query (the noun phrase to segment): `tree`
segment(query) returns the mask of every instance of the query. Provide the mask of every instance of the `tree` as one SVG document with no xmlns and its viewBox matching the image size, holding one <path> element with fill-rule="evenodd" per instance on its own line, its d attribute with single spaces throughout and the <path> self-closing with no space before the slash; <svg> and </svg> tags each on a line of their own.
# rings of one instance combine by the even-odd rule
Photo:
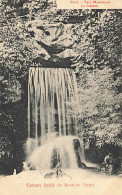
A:
<svg viewBox="0 0 122 195">
<path fill-rule="evenodd" d="M 84 70 L 80 72 L 79 82 L 78 89 L 78 93 L 75 98 L 76 99 L 71 99 L 71 101 L 68 105 L 72 108 L 68 110 L 73 114 L 77 120 L 78 124 L 79 135 L 80 134 L 84 134 L 84 136 L 88 135 L 91 136 L 91 134 L 97 139 L 96 144 L 97 145 L 102 146 L 105 142 L 108 143 L 112 143 L 116 144 L 121 145 L 121 140 L 120 136 L 121 132 L 121 125 L 120 121 L 121 117 L 120 104 L 122 94 L 117 93 L 117 85 L 120 85 L 120 81 L 118 78 L 118 82 L 114 82 L 114 73 L 112 69 L 107 67 L 102 70 L 97 69 L 92 72 L 93 71 Z"/>
</svg>

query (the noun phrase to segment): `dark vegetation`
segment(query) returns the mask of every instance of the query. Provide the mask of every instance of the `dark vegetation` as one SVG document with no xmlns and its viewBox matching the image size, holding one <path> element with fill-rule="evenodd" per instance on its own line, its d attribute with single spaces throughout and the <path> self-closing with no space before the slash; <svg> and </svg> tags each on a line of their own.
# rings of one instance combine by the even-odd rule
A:
<svg viewBox="0 0 122 195">
<path fill-rule="evenodd" d="M 32 2 L 24 0 L 10 0 L 8 1 L 2 1 L 0 8 L 1 18 L 0 23 L 1 27 L 0 34 L 0 91 L 1 89 L 0 98 L 0 154 L 0 174 L 12 174 L 13 169 L 17 168 L 17 172 L 21 171 L 22 166 L 22 162 L 25 158 L 24 153 L 24 145 L 27 135 L 27 92 L 28 70 L 31 65 L 46 65 L 50 66 L 52 63 L 57 67 L 59 63 L 74 68 L 76 72 L 78 84 L 78 93 L 76 97 L 69 102 L 69 114 L 73 114 L 77 119 L 79 135 L 83 137 L 87 160 L 96 163 L 101 163 L 107 152 L 112 152 L 115 159 L 121 156 L 121 118 L 121 111 L 120 104 L 122 93 L 121 93 L 120 40 L 121 31 L 120 24 L 120 10 L 56 10 L 54 3 L 48 3 L 48 1 L 42 1 L 36 0 Z M 58 37 L 61 33 L 55 36 L 50 44 L 39 41 L 34 28 L 45 31 L 45 36 L 49 37 L 51 32 L 49 24 L 55 24 L 57 29 L 65 25 L 67 35 L 65 40 L 70 39 L 71 45 L 66 46 L 65 41 L 60 45 L 58 41 Z M 36 19 L 41 20 L 40 24 L 31 29 L 33 23 Z M 42 28 L 43 24 L 42 21 L 46 23 L 47 25 Z M 65 55 L 67 51 L 69 55 Z"/>
</svg>

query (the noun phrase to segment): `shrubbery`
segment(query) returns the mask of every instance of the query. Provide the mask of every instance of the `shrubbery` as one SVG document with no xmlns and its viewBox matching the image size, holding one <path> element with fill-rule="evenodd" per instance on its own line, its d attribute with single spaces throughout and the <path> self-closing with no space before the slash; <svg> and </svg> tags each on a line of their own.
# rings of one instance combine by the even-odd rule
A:
<svg viewBox="0 0 122 195">
<path fill-rule="evenodd" d="M 85 148 L 88 152 L 92 142 L 96 148 L 102 148 L 106 144 L 112 144 L 116 147 L 121 146 L 120 116 L 121 112 L 120 108 L 121 92 L 121 85 L 120 80 L 121 76 L 120 65 L 120 37 L 121 33 L 120 22 L 120 10 L 56 10 L 54 6 L 46 1 L 42 6 L 39 1 L 33 1 L 33 6 L 27 6 L 27 2 L 25 0 L 11 1 L 2 1 L 1 12 L 2 15 L 1 20 L 1 30 L 0 34 L 2 38 L 0 44 L 0 64 L 1 68 L 0 72 L 1 96 L 1 105 L 2 109 L 0 117 L 6 120 L 1 120 L 3 142 L 6 135 L 5 128 L 8 127 L 13 134 L 13 130 L 20 132 L 17 127 L 13 122 L 16 113 L 12 112 L 10 117 L 10 111 L 5 108 L 9 105 L 13 106 L 20 101 L 23 96 L 27 93 L 27 87 L 28 69 L 37 54 L 34 49 L 34 46 L 32 41 L 32 37 L 25 27 L 26 22 L 40 18 L 40 19 L 53 24 L 60 23 L 67 24 L 69 23 L 73 25 L 71 31 L 71 38 L 73 33 L 75 36 L 74 44 L 69 48 L 76 54 L 71 67 L 74 67 L 76 72 L 78 83 L 78 93 L 76 97 L 68 103 L 69 105 L 69 113 L 73 112 L 73 115 L 77 118 L 79 135 L 84 137 Z M 8 135 L 7 138 L 11 144 L 11 139 Z M 21 105 L 19 104 L 18 108 L 20 109 Z M 27 9 L 26 12 L 21 10 Z M 97 157 L 99 159 L 99 153 Z M 27 100 L 27 95 L 25 99 Z M 24 127 L 28 125 L 23 125 Z"/>
</svg>

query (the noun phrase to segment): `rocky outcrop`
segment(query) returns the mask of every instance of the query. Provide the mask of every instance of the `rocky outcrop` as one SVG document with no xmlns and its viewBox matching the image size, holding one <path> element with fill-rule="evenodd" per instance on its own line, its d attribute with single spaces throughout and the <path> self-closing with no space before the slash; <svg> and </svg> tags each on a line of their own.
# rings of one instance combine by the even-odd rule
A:
<svg viewBox="0 0 122 195">
<path fill-rule="evenodd" d="M 76 39 L 76 36 L 73 31 L 74 26 L 71 24 L 67 24 L 65 25 L 61 23 L 50 24 L 46 21 L 38 20 L 34 20 L 26 23 L 26 28 L 28 32 L 32 38 L 33 42 L 33 44 L 35 47 L 35 51 L 37 55 L 34 61 L 39 62 L 43 65 L 45 66 L 46 63 L 53 66 L 70 66 L 72 65 L 74 60 L 77 56 L 76 52 L 74 51 L 73 50 L 73 45 Z M 47 61 L 48 59 L 48 63 Z"/>
</svg>

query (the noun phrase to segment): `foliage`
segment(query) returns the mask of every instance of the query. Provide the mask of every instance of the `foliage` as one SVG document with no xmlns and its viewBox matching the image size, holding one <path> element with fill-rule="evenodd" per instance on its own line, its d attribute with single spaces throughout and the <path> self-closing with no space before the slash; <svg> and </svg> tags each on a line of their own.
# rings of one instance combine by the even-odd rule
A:
<svg viewBox="0 0 122 195">
<path fill-rule="evenodd" d="M 33 60 L 40 55 L 39 49 L 40 47 L 36 45 L 33 38 L 33 34 L 28 32 L 26 28 L 27 23 L 32 20 L 41 20 L 50 25 L 59 23 L 72 25 L 67 25 L 67 31 L 71 31 L 71 37 L 74 37 L 73 43 L 69 48 L 75 53 L 72 65 L 74 67 L 77 74 L 78 84 L 78 93 L 76 97 L 69 102 L 69 114 L 73 113 L 74 117 L 77 119 L 79 135 L 84 136 L 85 146 L 87 150 L 94 144 L 98 148 L 102 148 L 104 144 L 108 144 L 121 145 L 120 116 L 121 84 L 120 80 L 121 76 L 120 61 L 120 37 L 121 33 L 120 22 L 120 10 L 57 10 L 54 4 L 50 3 L 47 1 L 35 0 L 31 1 L 21 0 L 0 1 L 1 27 L 0 34 L 1 38 L 0 45 L 0 64 L 1 68 L 0 73 L 0 78 L 1 92 L 0 97 L 2 110 L 0 116 L 2 120 L 0 125 L 2 130 L 1 149 L 2 145 L 9 144 L 5 149 L 7 151 L 10 144 L 12 148 L 16 139 L 24 140 L 26 136 L 27 123 L 26 119 L 27 113 L 26 109 L 27 105 L 27 85 L 28 69 L 32 64 Z M 16 145 L 15 143 L 14 149 L 18 154 L 19 145 L 16 150 Z M 15 140 L 11 140 L 13 136 Z"/>
<path fill-rule="evenodd" d="M 81 25 L 76 29 L 76 32 L 78 36 L 75 47 L 77 52 L 79 53 L 77 60 L 78 62 L 76 67 L 77 71 L 81 68 L 89 69 L 92 70 L 96 68 L 100 68 L 101 69 L 107 66 L 114 68 L 120 64 L 120 45 L 118 44 L 120 39 L 121 32 L 120 31 L 120 16 L 119 11 L 108 11 L 106 10 L 102 12 L 98 12 L 96 16 L 94 16 L 94 12 L 88 15 Z M 77 45 L 79 46 L 77 49 Z"/>
<path fill-rule="evenodd" d="M 97 69 L 93 71 L 84 70 L 80 72 L 78 89 L 78 93 L 75 98 L 76 99 L 71 99 L 71 101 L 68 105 L 73 109 L 69 109 L 70 112 L 73 112 L 73 116 L 77 119 L 78 125 L 79 134 L 83 134 L 86 139 L 86 148 L 89 147 L 90 142 L 89 141 L 88 136 L 90 139 L 90 137 L 94 139 L 96 144 L 97 145 L 101 147 L 105 142 L 108 143 L 112 143 L 116 144 L 121 145 L 121 136 L 120 138 L 121 130 L 121 114 L 120 103 L 122 96 L 117 90 L 117 86 L 120 85 L 120 81 L 119 77 L 118 80 L 114 80 L 114 73 L 112 69 L 107 67 L 101 70 Z"/>
</svg>

